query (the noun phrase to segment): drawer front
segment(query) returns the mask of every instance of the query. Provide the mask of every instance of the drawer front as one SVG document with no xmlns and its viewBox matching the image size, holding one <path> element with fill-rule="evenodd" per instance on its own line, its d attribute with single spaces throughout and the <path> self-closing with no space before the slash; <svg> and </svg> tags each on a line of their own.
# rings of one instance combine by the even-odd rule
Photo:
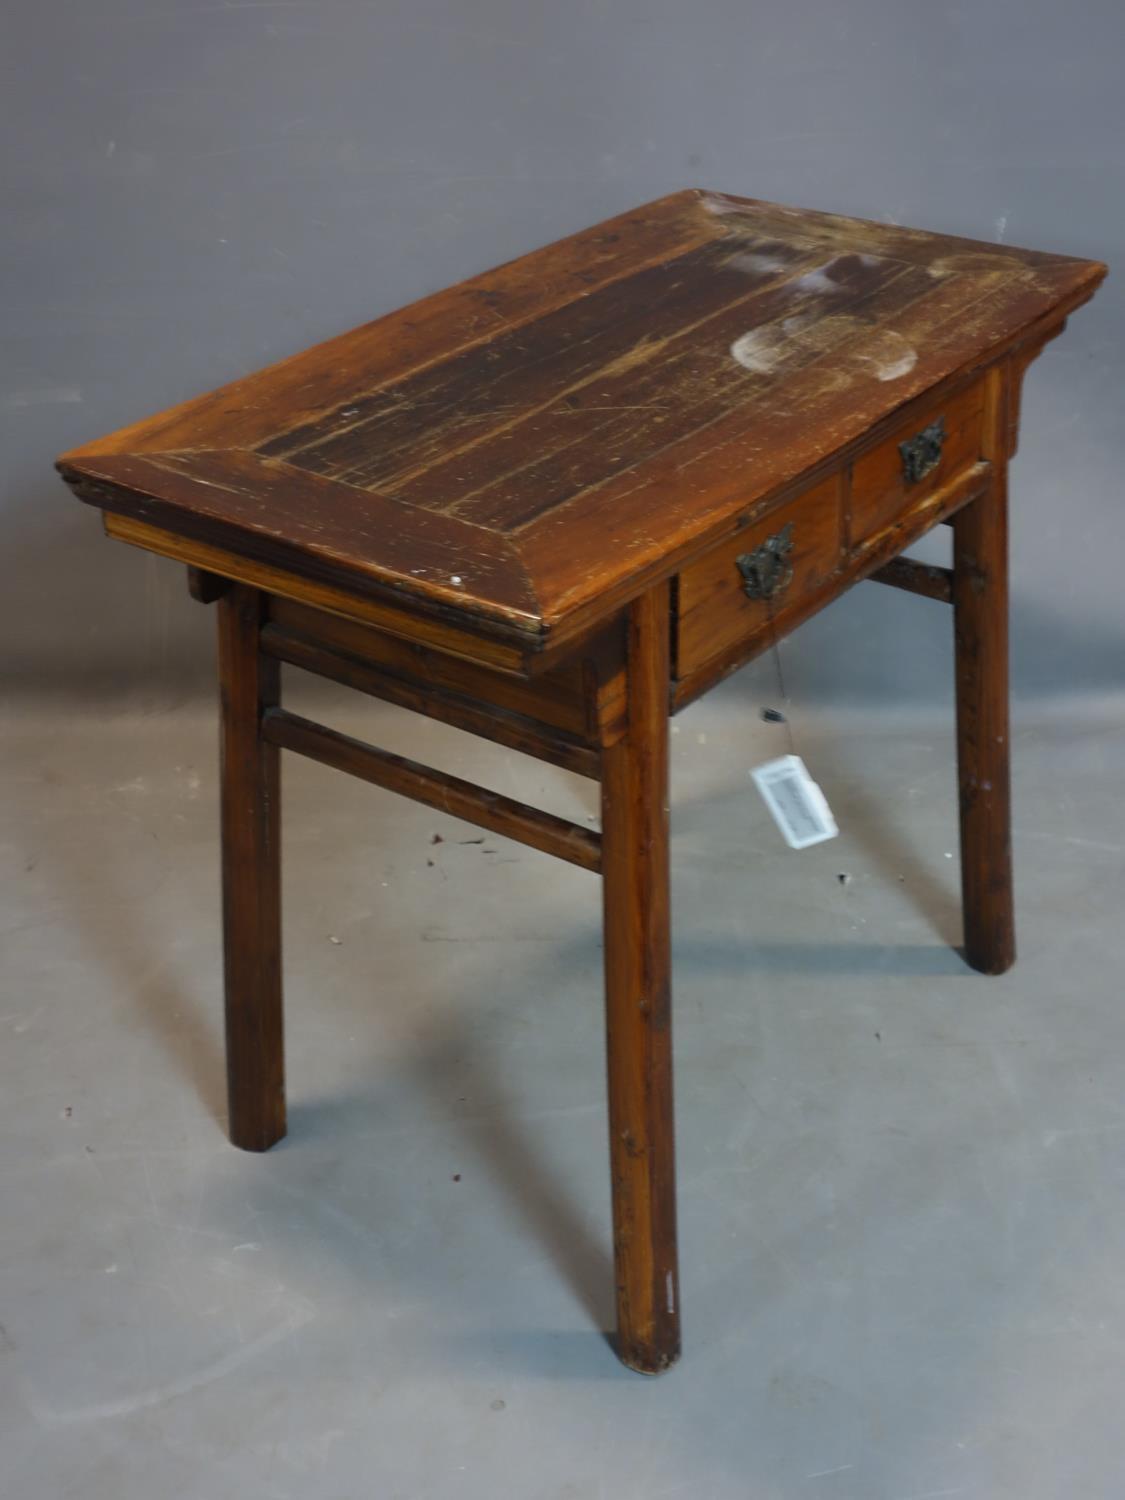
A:
<svg viewBox="0 0 1125 1500">
<path fill-rule="evenodd" d="M 683 570 L 679 577 L 677 619 L 677 675 L 681 680 L 755 636 L 784 631 L 788 618 L 797 614 L 840 567 L 842 556 L 841 481 L 834 476 L 718 544 L 710 553 Z"/>
<path fill-rule="evenodd" d="M 852 464 L 850 480 L 850 528 L 852 543 L 862 544 L 963 473 L 981 457 L 984 425 L 984 383 L 980 381 L 909 421 Z"/>
</svg>

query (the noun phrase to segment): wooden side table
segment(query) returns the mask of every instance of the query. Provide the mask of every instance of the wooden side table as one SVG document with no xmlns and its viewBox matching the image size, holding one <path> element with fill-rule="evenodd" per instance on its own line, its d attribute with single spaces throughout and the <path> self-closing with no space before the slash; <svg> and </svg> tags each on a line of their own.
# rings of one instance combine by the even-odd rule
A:
<svg viewBox="0 0 1125 1500">
<path fill-rule="evenodd" d="M 679 1355 L 669 975 L 668 717 L 865 577 L 951 603 L 955 622 L 962 877 L 967 961 L 988 974 L 1014 961 L 1009 818 L 1006 483 L 1025 368 L 1105 275 L 1101 263 L 1001 247 L 711 193 L 686 190 L 604 223 L 64 456 L 58 467 L 78 497 L 102 510 L 109 535 L 186 563 L 194 596 L 218 602 L 222 732 L 222 853 L 230 1136 L 239 1147 L 263 1151 L 285 1134 L 279 891 L 279 748 L 290 749 L 602 874 L 613 1216 L 620 1358 L 642 1372 L 662 1371 Z M 601 835 L 292 715 L 280 705 L 279 667 L 284 661 L 601 781 Z M 940 521 L 953 525 L 953 569 L 923 566 L 898 554 Z"/>
</svg>

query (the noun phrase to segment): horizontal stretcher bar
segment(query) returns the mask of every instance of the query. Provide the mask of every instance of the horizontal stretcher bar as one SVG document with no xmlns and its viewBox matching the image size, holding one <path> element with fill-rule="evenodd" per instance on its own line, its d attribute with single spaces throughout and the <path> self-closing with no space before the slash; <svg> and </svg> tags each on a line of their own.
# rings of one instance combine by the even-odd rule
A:
<svg viewBox="0 0 1125 1500">
<path fill-rule="evenodd" d="M 268 709 L 261 720 L 264 740 L 467 821 L 595 872 L 601 871 L 601 837 L 597 833 L 474 784 L 382 750 L 281 709 Z"/>
<path fill-rule="evenodd" d="M 953 596 L 953 573 L 951 569 L 935 565 L 925 564 L 902 557 L 893 559 L 869 575 L 869 581 L 874 581 L 932 598 L 941 602 L 951 603 Z"/>
</svg>

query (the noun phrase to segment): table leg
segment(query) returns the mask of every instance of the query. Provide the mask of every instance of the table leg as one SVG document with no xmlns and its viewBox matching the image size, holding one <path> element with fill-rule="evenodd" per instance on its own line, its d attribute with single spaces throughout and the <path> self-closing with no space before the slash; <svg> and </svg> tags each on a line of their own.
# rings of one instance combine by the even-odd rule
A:
<svg viewBox="0 0 1125 1500">
<path fill-rule="evenodd" d="M 954 606 L 962 889 L 966 960 L 973 968 L 988 974 L 999 974 L 1011 967 L 1015 957 L 1011 841 L 1008 651 L 1007 477 L 1004 456 L 998 451 L 992 455 L 996 475 L 989 491 L 958 512 L 954 519 Z"/>
<path fill-rule="evenodd" d="M 237 584 L 218 601 L 221 708 L 221 799 L 225 1009 L 230 1138 L 235 1145 L 253 1151 L 265 1151 L 286 1133 L 280 928 L 279 751 L 260 736 L 263 709 L 279 703 L 279 665 L 259 650 L 263 595 L 253 588 Z"/>
<path fill-rule="evenodd" d="M 622 737 L 604 749 L 602 794 L 604 933 L 610 1136 L 619 1358 L 642 1373 L 658 1373 L 674 1363 L 680 1351 L 672 1088 L 668 808 L 669 605 L 667 584 L 656 587 L 629 608 L 626 661 L 628 727 Z"/>
</svg>

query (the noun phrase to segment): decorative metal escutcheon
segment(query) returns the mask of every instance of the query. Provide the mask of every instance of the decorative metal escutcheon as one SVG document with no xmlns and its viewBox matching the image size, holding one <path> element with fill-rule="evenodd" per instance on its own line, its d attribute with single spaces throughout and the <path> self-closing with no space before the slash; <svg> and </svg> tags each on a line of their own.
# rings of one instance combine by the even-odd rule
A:
<svg viewBox="0 0 1125 1500">
<path fill-rule="evenodd" d="M 945 421 L 942 415 L 910 439 L 899 444 L 904 479 L 907 484 L 917 483 L 931 473 L 939 465 L 946 436 Z"/>
<path fill-rule="evenodd" d="M 757 600 L 771 598 L 782 591 L 792 580 L 794 570 L 789 558 L 794 546 L 793 536 L 794 526 L 790 521 L 776 534 L 771 536 L 752 552 L 739 555 L 735 561 L 743 580 L 743 589 L 747 597 Z"/>
</svg>

